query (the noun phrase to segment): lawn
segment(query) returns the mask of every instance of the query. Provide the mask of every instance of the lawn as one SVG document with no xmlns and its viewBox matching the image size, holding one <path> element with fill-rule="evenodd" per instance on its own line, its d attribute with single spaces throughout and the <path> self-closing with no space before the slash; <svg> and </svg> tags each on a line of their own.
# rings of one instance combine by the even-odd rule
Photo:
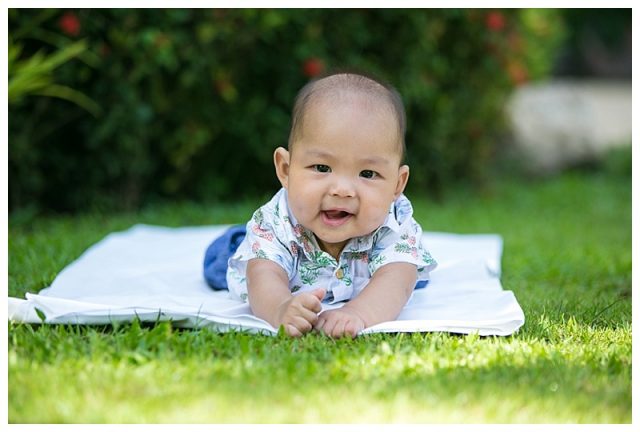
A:
<svg viewBox="0 0 640 432">
<path fill-rule="evenodd" d="M 297 339 L 231 333 L 217 334 L 205 329 L 179 330 L 166 323 L 155 325 L 130 324 L 113 327 L 41 326 L 8 323 L 8 414 L 10 423 L 69 422 L 181 422 L 185 423 L 342 422 L 440 422 L 631 423 L 631 175 L 610 170 L 589 171 L 571 172 L 549 180 L 497 180 L 480 194 L 468 189 L 453 189 L 441 203 L 412 194 L 416 217 L 426 230 L 465 233 L 499 233 L 505 238 L 502 285 L 515 293 L 525 313 L 526 323 L 515 335 L 505 338 L 451 335 L 442 333 L 369 335 L 352 341 L 331 339 L 313 334 Z M 150 207 L 136 213 L 101 214 L 97 212 L 74 216 L 38 216 L 24 212 L 11 215 L 9 225 L 9 295 L 19 297 L 47 286 L 61 269 L 107 233 L 141 223 L 178 226 L 245 222 L 258 202 L 243 201 L 234 205 L 173 204 Z"/>
</svg>

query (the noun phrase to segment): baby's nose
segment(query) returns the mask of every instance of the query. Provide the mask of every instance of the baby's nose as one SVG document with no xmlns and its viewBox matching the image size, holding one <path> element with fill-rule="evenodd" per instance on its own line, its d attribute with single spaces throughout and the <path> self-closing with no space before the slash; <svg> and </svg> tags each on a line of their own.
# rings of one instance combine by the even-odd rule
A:
<svg viewBox="0 0 640 432">
<path fill-rule="evenodd" d="M 332 196 L 341 197 L 355 197 L 355 188 L 353 182 L 343 177 L 336 176 L 331 186 L 330 193 Z"/>
</svg>

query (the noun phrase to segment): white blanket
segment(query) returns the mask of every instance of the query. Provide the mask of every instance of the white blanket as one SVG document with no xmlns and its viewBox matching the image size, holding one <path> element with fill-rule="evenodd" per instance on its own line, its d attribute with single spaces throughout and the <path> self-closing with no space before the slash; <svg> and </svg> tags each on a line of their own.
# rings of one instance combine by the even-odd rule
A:
<svg viewBox="0 0 640 432">
<path fill-rule="evenodd" d="M 226 226 L 172 228 L 137 225 L 126 231 L 112 233 L 90 248 L 75 261 L 61 271 L 50 287 L 44 289 L 38 294 L 27 294 L 25 299 L 9 298 L 9 319 L 17 322 L 44 323 L 105 324 L 130 321 L 136 318 L 152 322 L 170 320 L 177 327 L 211 327 L 218 331 L 240 330 L 277 334 L 277 329 L 253 315 L 247 304 L 230 299 L 226 291 L 212 291 L 202 277 L 202 264 L 205 250 L 212 240 L 226 230 Z M 497 235 L 461 235 L 442 233 L 424 233 L 423 241 L 439 264 L 426 288 L 416 291 L 397 319 L 365 329 L 362 333 L 389 332 L 426 332 L 439 331 L 456 333 L 505 336 L 515 333 L 524 323 L 524 314 L 512 292 L 502 290 L 500 282 L 502 239 Z M 344 305 L 322 304 L 325 309 Z"/>
</svg>

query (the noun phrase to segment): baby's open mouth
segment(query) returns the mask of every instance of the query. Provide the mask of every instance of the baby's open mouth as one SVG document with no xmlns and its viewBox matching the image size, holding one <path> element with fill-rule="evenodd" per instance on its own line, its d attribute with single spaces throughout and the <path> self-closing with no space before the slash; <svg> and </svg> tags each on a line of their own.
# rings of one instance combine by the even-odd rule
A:
<svg viewBox="0 0 640 432">
<path fill-rule="evenodd" d="M 324 213 L 328 219 L 333 220 L 338 220 L 346 217 L 351 215 L 351 214 L 345 211 L 337 210 L 326 210 L 328 211 L 324 211 Z"/>
<path fill-rule="evenodd" d="M 339 226 L 346 222 L 353 214 L 343 210 L 325 210 L 321 212 L 323 221 L 328 225 L 334 226 Z"/>
</svg>

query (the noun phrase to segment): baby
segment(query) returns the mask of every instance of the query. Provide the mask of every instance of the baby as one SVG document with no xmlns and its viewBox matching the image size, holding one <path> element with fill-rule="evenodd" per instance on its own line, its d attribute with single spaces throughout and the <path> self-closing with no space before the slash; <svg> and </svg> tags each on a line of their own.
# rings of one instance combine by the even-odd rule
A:
<svg viewBox="0 0 640 432">
<path fill-rule="evenodd" d="M 248 300 L 253 313 L 277 328 L 283 326 L 288 335 L 296 337 L 315 329 L 333 337 L 355 337 L 361 330 L 382 322 L 396 319 L 416 287 L 424 286 L 436 263 L 421 244 L 422 230 L 412 216 L 412 206 L 403 193 L 409 177 L 409 167 L 403 164 L 404 154 L 405 113 L 400 97 L 393 88 L 374 79 L 351 73 L 339 73 L 310 82 L 299 92 L 294 105 L 288 148 L 277 148 L 274 153 L 275 172 L 283 188 L 268 202 L 257 210 L 247 225 L 247 234 L 229 261 L 226 279 L 232 297 Z M 322 300 L 333 303 L 347 301 L 342 307 L 322 311 Z"/>
</svg>

